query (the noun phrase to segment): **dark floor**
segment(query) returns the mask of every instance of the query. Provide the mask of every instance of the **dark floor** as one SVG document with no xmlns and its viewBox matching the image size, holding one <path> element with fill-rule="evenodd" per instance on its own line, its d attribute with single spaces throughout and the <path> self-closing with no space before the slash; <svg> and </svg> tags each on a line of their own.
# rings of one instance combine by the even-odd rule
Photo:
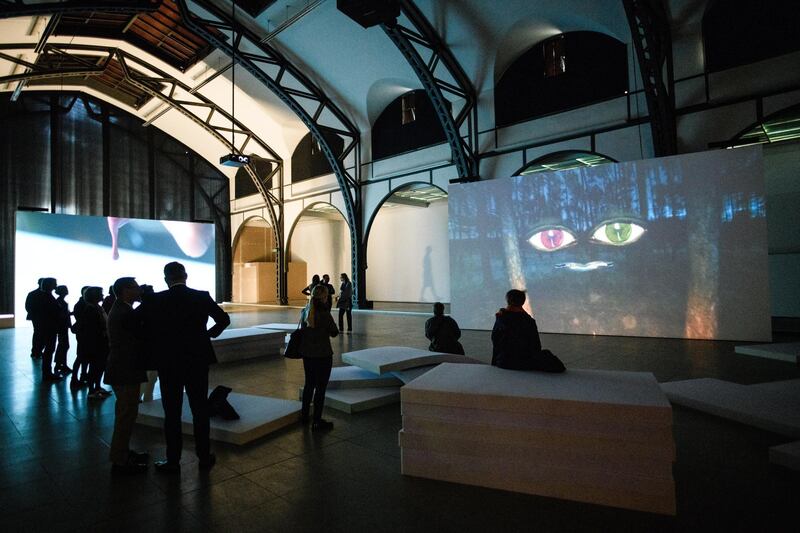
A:
<svg viewBox="0 0 800 533">
<path fill-rule="evenodd" d="M 181 477 L 166 477 L 153 471 L 135 478 L 111 478 L 107 456 L 113 421 L 114 399 L 87 401 L 85 390 L 72 394 L 66 382 L 47 386 L 39 382 L 38 363 L 29 358 L 31 329 L 0 330 L 0 467 L 0 531 L 166 531 L 316 531 L 339 532 L 382 531 L 486 532 L 522 531 L 797 531 L 800 515 L 800 478 L 797 473 L 767 464 L 767 447 L 790 440 L 678 407 L 674 408 L 674 432 L 678 453 L 674 470 L 679 514 L 673 518 L 400 476 L 397 436 L 401 423 L 398 405 L 352 416 L 330 411 L 326 416 L 335 422 L 335 430 L 321 436 L 298 425 L 241 448 L 216 444 L 219 462 L 210 473 L 198 473 L 192 453 L 185 453 Z M 554 335 L 543 335 L 543 343 L 572 367 L 654 372 L 659 382 L 706 376 L 747 383 L 800 377 L 800 368 L 791 364 L 736 355 L 732 343 L 654 339 Z M 302 363 L 278 358 L 215 366 L 211 372 L 211 384 L 226 384 L 241 392 L 295 399 L 302 380 Z M 355 334 L 333 339 L 336 364 L 341 364 L 339 354 L 349 350 L 393 344 L 427 347 L 422 332 L 425 315 L 355 312 Z M 296 320 L 296 309 L 236 307 L 233 317 L 235 327 Z M 160 431 L 136 426 L 133 444 L 159 459 L 164 453 Z M 490 355 L 489 332 L 466 331 L 462 340 L 468 355 Z M 186 450 L 192 451 L 191 439 L 186 439 Z"/>
</svg>

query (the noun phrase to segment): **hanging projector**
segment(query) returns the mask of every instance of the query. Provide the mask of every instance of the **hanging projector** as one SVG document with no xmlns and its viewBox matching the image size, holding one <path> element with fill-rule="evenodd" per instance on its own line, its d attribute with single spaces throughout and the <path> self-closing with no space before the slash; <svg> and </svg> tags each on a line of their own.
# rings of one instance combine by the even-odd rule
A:
<svg viewBox="0 0 800 533">
<path fill-rule="evenodd" d="M 235 167 L 241 167 L 247 165 L 251 163 L 251 157 L 246 155 L 240 154 L 228 154 L 220 157 L 220 164 L 224 166 Z"/>
</svg>

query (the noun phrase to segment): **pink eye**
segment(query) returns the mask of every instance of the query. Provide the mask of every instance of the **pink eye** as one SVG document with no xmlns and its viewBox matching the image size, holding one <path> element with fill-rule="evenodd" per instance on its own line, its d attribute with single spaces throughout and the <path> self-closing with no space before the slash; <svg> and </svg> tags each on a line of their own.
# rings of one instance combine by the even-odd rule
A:
<svg viewBox="0 0 800 533">
<path fill-rule="evenodd" d="M 573 234 L 567 230 L 556 227 L 544 229 L 533 234 L 529 239 L 530 244 L 539 251 L 550 252 L 556 251 L 564 248 L 574 243 L 576 240 Z"/>
</svg>

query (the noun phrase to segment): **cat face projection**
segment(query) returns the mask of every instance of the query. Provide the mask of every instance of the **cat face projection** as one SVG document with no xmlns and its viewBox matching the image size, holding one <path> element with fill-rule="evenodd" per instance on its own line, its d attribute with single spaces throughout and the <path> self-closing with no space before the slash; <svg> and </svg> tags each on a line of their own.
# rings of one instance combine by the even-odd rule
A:
<svg viewBox="0 0 800 533">
<path fill-rule="evenodd" d="M 753 306 L 739 286 L 750 286 L 750 278 L 756 276 L 759 291 L 766 287 L 766 239 L 763 182 L 760 178 L 760 153 L 697 154 L 521 176 L 453 187 L 450 199 L 450 248 L 454 314 L 469 327 L 480 327 L 502 303 L 502 295 L 510 288 L 526 289 L 541 332 L 700 338 L 737 338 L 741 324 L 753 314 L 740 311 Z M 474 302 L 492 302 L 484 307 Z"/>
<path fill-rule="evenodd" d="M 628 246 L 638 241 L 644 234 L 646 230 L 642 222 L 625 219 L 603 221 L 586 235 L 578 238 L 574 232 L 564 227 L 546 227 L 536 229 L 528 240 L 531 246 L 541 252 L 549 253 L 556 252 L 577 244 L 580 239 L 587 239 L 593 243 L 611 246 Z M 603 268 L 611 268 L 615 265 L 611 262 L 594 260 L 587 263 L 571 262 L 557 264 L 554 268 L 564 268 L 578 272 L 585 272 L 597 270 Z"/>
</svg>

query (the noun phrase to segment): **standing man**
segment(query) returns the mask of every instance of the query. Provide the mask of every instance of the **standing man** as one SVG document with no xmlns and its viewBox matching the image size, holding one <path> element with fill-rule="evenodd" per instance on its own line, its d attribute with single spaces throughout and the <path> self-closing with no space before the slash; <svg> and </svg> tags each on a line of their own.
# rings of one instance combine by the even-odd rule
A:
<svg viewBox="0 0 800 533">
<path fill-rule="evenodd" d="M 42 278 L 39 290 L 29 294 L 26 300 L 26 310 L 34 326 L 34 352 L 31 356 L 36 356 L 35 351 L 41 349 L 41 368 L 43 381 L 58 381 L 62 378 L 52 372 L 53 355 L 55 351 L 59 318 L 59 308 L 52 293 L 58 285 L 55 278 Z"/>
<path fill-rule="evenodd" d="M 139 300 L 141 292 L 138 284 L 133 277 L 124 277 L 117 280 L 112 287 L 116 297 L 108 316 L 109 357 L 104 382 L 112 387 L 116 399 L 114 428 L 110 450 L 110 458 L 113 474 L 133 474 L 146 471 L 149 454 L 133 452 L 129 448 L 129 442 L 138 412 L 140 384 L 147 379 L 141 364 L 144 349 L 141 314 L 132 308 L 133 303 Z"/>
<path fill-rule="evenodd" d="M 59 309 L 59 313 L 57 331 L 57 347 L 55 353 L 55 372 L 62 376 L 68 376 L 72 371 L 67 364 L 67 355 L 69 348 L 69 332 L 72 326 L 71 314 L 65 298 L 69 293 L 68 288 L 64 285 L 60 285 L 56 287 L 55 291 L 58 296 L 56 300 Z"/>
<path fill-rule="evenodd" d="M 37 281 L 37 288 L 27 294 L 25 304 L 25 309 L 27 313 L 26 320 L 33 321 L 32 311 L 36 306 L 37 300 L 41 293 L 41 289 L 43 278 L 39 278 Z M 37 330 L 36 324 L 34 322 L 33 328 L 31 354 L 31 358 L 41 358 L 44 347 L 41 338 L 41 332 Z"/>
<path fill-rule="evenodd" d="M 326 288 L 328 290 L 328 294 L 326 304 L 328 312 L 330 312 L 332 308 L 333 302 L 333 296 L 336 292 L 332 284 L 330 284 L 330 278 L 328 274 L 324 274 L 322 279 L 322 283 Z"/>
<path fill-rule="evenodd" d="M 161 385 L 162 403 L 165 415 L 164 426 L 167 454 L 166 460 L 155 462 L 156 469 L 162 472 L 179 473 L 182 447 L 181 419 L 184 388 L 188 398 L 193 417 L 194 436 L 200 469 L 208 470 L 215 464 L 216 456 L 210 452 L 208 396 L 208 368 L 216 359 L 210 339 L 218 336 L 230 323 L 229 315 L 215 303 L 208 292 L 191 289 L 186 286 L 187 274 L 183 265 L 177 262 L 171 262 L 164 266 L 165 281 L 170 289 L 153 295 L 143 303 L 146 324 L 155 352 L 155 365 Z M 216 324 L 210 329 L 206 329 L 209 316 Z"/>
</svg>

